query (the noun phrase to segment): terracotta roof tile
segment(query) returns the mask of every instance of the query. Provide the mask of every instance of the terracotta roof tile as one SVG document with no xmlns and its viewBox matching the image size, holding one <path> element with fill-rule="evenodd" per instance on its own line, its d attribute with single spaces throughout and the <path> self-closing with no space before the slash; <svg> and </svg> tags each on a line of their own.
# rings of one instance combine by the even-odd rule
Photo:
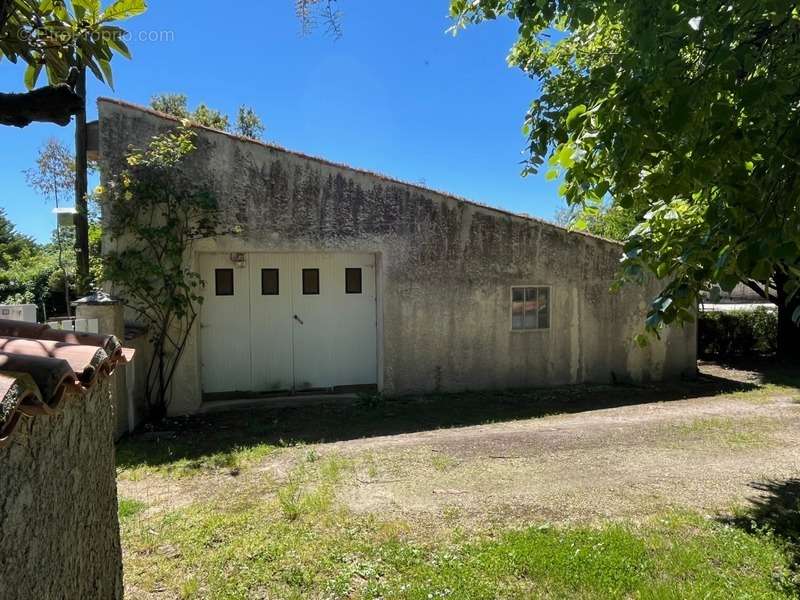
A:
<svg viewBox="0 0 800 600">
<path fill-rule="evenodd" d="M 0 372 L 24 373 L 30 376 L 36 385 L 44 404 L 39 412 L 46 413 L 49 406 L 54 410 L 58 408 L 67 389 L 80 389 L 80 383 L 75 373 L 65 360 L 55 358 L 21 354 L 12 354 L 0 352 Z"/>
<path fill-rule="evenodd" d="M 115 336 L 80 332 L 75 332 L 52 329 L 47 325 L 15 321 L 4 320 L 0 319 L 0 336 L 48 340 L 78 345 L 101 347 L 115 363 L 120 361 L 123 353 L 122 344 Z"/>
<path fill-rule="evenodd" d="M 15 428 L 22 414 L 19 407 L 27 403 L 35 404 L 42 402 L 39 389 L 31 376 L 25 373 L 6 373 L 0 372 L 0 447 L 4 446 Z"/>
<path fill-rule="evenodd" d="M 89 384 L 103 369 L 107 371 L 110 366 L 109 357 L 102 348 L 91 346 L 73 344 L 42 339 L 32 339 L 0 336 L 0 355 L 17 355 L 25 357 L 36 357 L 60 359 L 66 362 L 79 381 L 84 384 Z"/>
<path fill-rule="evenodd" d="M 118 364 L 130 361 L 135 351 L 123 347 L 115 336 L 55 330 L 46 325 L 13 321 L 0 320 L 0 446 L 6 445 L 22 415 L 51 414 L 58 410 L 68 391 L 82 393 L 92 386 L 98 379 L 111 374 Z"/>
</svg>

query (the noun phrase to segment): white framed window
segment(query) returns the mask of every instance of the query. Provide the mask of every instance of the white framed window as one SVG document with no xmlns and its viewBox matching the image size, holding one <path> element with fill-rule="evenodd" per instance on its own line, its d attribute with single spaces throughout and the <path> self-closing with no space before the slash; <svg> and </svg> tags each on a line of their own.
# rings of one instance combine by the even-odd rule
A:
<svg viewBox="0 0 800 600">
<path fill-rule="evenodd" d="M 550 308 L 551 286 L 511 286 L 511 331 L 545 330 L 550 328 Z"/>
</svg>

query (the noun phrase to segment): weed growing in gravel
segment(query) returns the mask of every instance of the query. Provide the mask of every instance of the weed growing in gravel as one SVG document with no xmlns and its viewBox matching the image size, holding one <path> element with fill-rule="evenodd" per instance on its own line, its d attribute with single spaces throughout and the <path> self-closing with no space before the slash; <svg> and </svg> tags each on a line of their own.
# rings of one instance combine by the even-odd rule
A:
<svg viewBox="0 0 800 600">
<path fill-rule="evenodd" d="M 118 514 L 121 521 L 131 518 L 141 513 L 147 508 L 145 503 L 135 499 L 119 498 L 118 501 Z"/>
<path fill-rule="evenodd" d="M 693 440 L 733 448 L 752 448 L 769 444 L 769 433 L 773 420 L 766 417 L 735 418 L 727 417 L 703 417 L 670 427 L 668 433 L 673 441 L 680 442 Z"/>
</svg>

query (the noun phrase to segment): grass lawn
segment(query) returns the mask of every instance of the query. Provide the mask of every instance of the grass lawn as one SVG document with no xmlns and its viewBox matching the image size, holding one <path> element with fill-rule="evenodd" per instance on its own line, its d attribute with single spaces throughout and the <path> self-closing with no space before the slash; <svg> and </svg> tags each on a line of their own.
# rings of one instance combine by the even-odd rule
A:
<svg viewBox="0 0 800 600">
<path fill-rule="evenodd" d="M 412 454 L 391 455 L 375 447 L 362 448 L 364 436 L 419 432 L 490 422 L 559 425 L 543 416 L 586 410 L 585 403 L 622 407 L 644 401 L 639 395 L 668 399 L 702 397 L 715 407 L 721 394 L 748 410 L 770 410 L 770 398 L 796 398 L 800 389 L 794 381 L 764 386 L 627 390 L 623 402 L 617 388 L 462 395 L 458 411 L 451 410 L 454 397 L 411 399 L 398 403 L 369 400 L 351 407 L 219 414 L 169 422 L 164 433 L 124 441 L 117 452 L 121 486 L 120 515 L 124 553 L 126 598 L 403 598 L 427 600 L 437 598 L 797 598 L 800 585 L 795 563 L 800 522 L 800 481 L 785 482 L 766 489 L 765 501 L 714 514 L 665 505 L 643 517 L 565 521 L 546 518 L 531 508 L 524 520 L 508 524 L 479 499 L 445 506 L 435 519 L 422 519 L 407 506 L 394 511 L 355 510 L 346 503 L 347 491 L 359 482 L 378 497 L 387 489 L 375 484 L 396 476 Z M 680 449 L 717 447 L 721 455 L 774 451 L 761 440 L 774 421 L 748 412 L 743 417 L 706 415 L 669 424 L 659 420 L 650 437 L 668 458 Z M 440 478 L 443 486 L 452 484 L 460 469 L 477 462 L 490 478 L 498 476 L 491 461 L 435 452 L 423 469 L 412 463 L 412 479 Z M 354 440 L 355 446 L 339 445 L 332 451 L 321 441 Z M 672 446 L 659 442 L 669 430 Z M 469 448 L 487 441 L 471 437 Z M 461 499 L 461 490 L 444 490 Z"/>
<path fill-rule="evenodd" d="M 123 518 L 127 585 L 146 590 L 168 591 L 181 598 L 551 598 L 793 598 L 794 588 L 788 555 L 782 544 L 768 535 L 756 535 L 691 514 L 667 514 L 642 524 L 607 524 L 597 527 L 557 527 L 544 525 L 474 537 L 455 532 L 432 539 L 418 539 L 410 524 L 355 517 L 330 508 L 326 499 L 305 498 L 299 514 L 274 502 L 236 501 L 195 505 L 152 519 Z"/>
</svg>

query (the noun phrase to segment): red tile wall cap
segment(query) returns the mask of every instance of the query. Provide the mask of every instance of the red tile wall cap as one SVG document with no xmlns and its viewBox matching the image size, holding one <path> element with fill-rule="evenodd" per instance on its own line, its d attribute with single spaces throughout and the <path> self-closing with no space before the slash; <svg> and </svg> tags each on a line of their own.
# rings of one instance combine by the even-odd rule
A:
<svg viewBox="0 0 800 600">
<path fill-rule="evenodd" d="M 0 372 L 0 448 L 7 444 L 23 413 L 19 409 L 22 405 L 42 403 L 41 395 L 37 386 L 32 377 L 26 373 Z"/>
<path fill-rule="evenodd" d="M 12 337 L 54 341 L 77 345 L 98 347 L 103 349 L 108 356 L 111 366 L 110 374 L 118 363 L 126 363 L 133 359 L 134 349 L 123 348 L 121 343 L 114 335 L 107 335 L 51 329 L 48 325 L 6 320 L 0 319 L 0 337 Z"/>
<path fill-rule="evenodd" d="M 55 330 L 46 325 L 4 320 L 0 320 L 0 447 L 7 445 L 9 439 L 23 415 L 31 416 L 56 413 L 68 393 L 82 394 L 100 378 L 112 373 L 117 364 L 131 361 L 135 353 L 132 349 L 124 348 L 115 336 Z"/>
<path fill-rule="evenodd" d="M 108 373 L 111 368 L 110 358 L 102 348 L 43 339 L 35 339 L 0 336 L 0 353 L 54 358 L 66 361 L 78 380 L 84 385 L 89 386 L 100 372 Z"/>
<path fill-rule="evenodd" d="M 58 358 L 6 353 L 0 351 L 0 372 L 24 373 L 30 376 L 38 388 L 42 403 L 31 408 L 31 414 L 51 414 L 58 409 L 67 391 L 72 390 L 81 392 L 85 389 L 67 361 Z"/>
</svg>

